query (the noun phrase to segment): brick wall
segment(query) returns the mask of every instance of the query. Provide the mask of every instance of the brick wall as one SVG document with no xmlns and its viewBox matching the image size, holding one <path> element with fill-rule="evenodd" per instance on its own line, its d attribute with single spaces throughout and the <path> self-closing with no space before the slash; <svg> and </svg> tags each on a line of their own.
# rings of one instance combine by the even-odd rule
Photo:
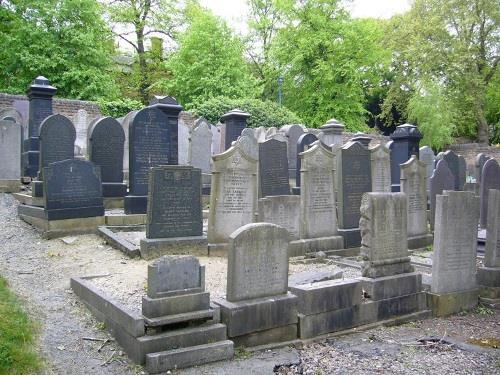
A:
<svg viewBox="0 0 500 375">
<path fill-rule="evenodd" d="M 461 155 L 466 159 L 468 171 L 474 171 L 475 159 L 478 153 L 484 153 L 489 156 L 496 159 L 500 164 L 500 147 L 494 146 L 488 146 L 483 144 L 473 143 L 469 143 L 465 144 L 457 144 L 448 146 L 447 149 L 452 150 L 457 154 Z"/>
</svg>

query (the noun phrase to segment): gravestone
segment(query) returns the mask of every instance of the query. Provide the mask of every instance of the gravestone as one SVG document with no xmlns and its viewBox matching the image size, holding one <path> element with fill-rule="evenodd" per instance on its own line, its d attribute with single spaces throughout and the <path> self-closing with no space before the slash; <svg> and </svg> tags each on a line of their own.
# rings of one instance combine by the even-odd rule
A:
<svg viewBox="0 0 500 375">
<path fill-rule="evenodd" d="M 89 159 L 101 168 L 101 176 L 103 197 L 122 197 L 126 195 L 127 191 L 127 186 L 123 182 L 123 162 L 124 152 L 125 134 L 121 125 L 118 121 L 111 117 L 106 117 L 95 120 L 91 124 L 89 143 Z"/>
<path fill-rule="evenodd" d="M 479 205 L 478 198 L 471 192 L 447 191 L 436 197 L 435 229 L 432 266 L 432 276 L 430 300 L 435 315 L 443 315 L 456 312 L 476 306 L 478 299 L 476 280 L 477 230 L 479 214 Z"/>
<path fill-rule="evenodd" d="M 432 243 L 432 236 L 429 236 L 427 222 L 427 200 L 426 165 L 414 155 L 405 163 L 401 164 L 401 191 L 406 194 L 407 200 L 407 220 L 408 248 L 413 249 L 426 247 Z"/>
<path fill-rule="evenodd" d="M 224 151 L 230 148 L 233 141 L 236 141 L 241 134 L 243 130 L 247 125 L 247 120 L 251 115 L 245 112 L 238 109 L 234 109 L 220 117 L 220 121 L 223 122 L 225 126 L 223 144 L 224 142 Z"/>
<path fill-rule="evenodd" d="M 422 135 L 416 126 L 408 124 L 402 124 L 404 125 L 397 126 L 395 131 L 391 135 L 390 137 L 392 141 L 388 146 L 391 151 L 391 171 L 392 191 L 396 192 L 400 191 L 400 164 L 402 164 L 409 160 L 412 155 L 419 157 L 419 143 L 422 138 Z"/>
<path fill-rule="evenodd" d="M 258 142 L 264 142 L 266 139 L 266 135 L 267 129 L 263 126 L 261 126 L 255 129 L 255 136 Z"/>
<path fill-rule="evenodd" d="M 277 131 L 276 127 L 271 127 L 267 129 L 266 134 L 266 139 L 268 139 L 272 137 L 273 136 L 279 132 Z"/>
<path fill-rule="evenodd" d="M 211 168 L 210 163 L 211 159 L 212 141 L 212 132 L 209 124 L 205 120 L 196 124 L 195 125 L 190 134 L 189 143 L 188 164 L 196 168 L 201 169 L 202 173 L 211 173 Z"/>
<path fill-rule="evenodd" d="M 372 187 L 371 167 L 370 159 L 371 155 L 370 151 L 359 142 L 349 142 L 337 151 L 337 163 L 338 169 L 335 174 L 338 180 L 337 184 L 338 200 L 338 219 L 339 233 L 344 239 L 344 244 L 345 248 L 359 247 L 361 243 L 361 239 L 359 231 L 360 207 L 363 194 L 371 191 Z"/>
<path fill-rule="evenodd" d="M 286 195 L 281 196 L 271 196 L 259 199 L 259 222 L 264 222 L 278 225 L 286 229 L 289 233 L 289 240 L 291 241 L 300 239 L 300 196 Z"/>
<path fill-rule="evenodd" d="M 487 228 L 488 208 L 488 196 L 490 189 L 495 189 L 500 190 L 500 167 L 498 163 L 495 159 L 490 159 L 484 164 L 481 176 L 480 191 L 480 222 L 481 228 Z"/>
<path fill-rule="evenodd" d="M 129 134 L 129 194 L 124 198 L 125 214 L 142 214 L 147 212 L 147 199 L 150 168 L 162 165 L 178 165 L 178 115 L 182 107 L 171 98 L 159 99 L 162 103 L 154 104 L 139 111 L 130 119 Z"/>
<path fill-rule="evenodd" d="M 467 164 L 465 158 L 460 155 L 458 156 L 459 160 L 459 186 L 461 191 L 465 190 L 464 189 L 464 186 L 467 180 Z"/>
<path fill-rule="evenodd" d="M 331 118 L 327 123 L 320 127 L 320 132 L 318 138 L 326 145 L 330 147 L 335 146 L 340 147 L 343 143 L 343 139 L 342 135 L 345 128 L 345 126 L 334 118 Z"/>
<path fill-rule="evenodd" d="M 27 95 L 29 99 L 29 112 L 28 133 L 23 144 L 23 175 L 31 177 L 36 177 L 40 167 L 39 156 L 40 147 L 39 140 L 39 132 L 41 124 L 48 116 L 52 115 L 52 98 L 55 94 L 57 89 L 51 85 L 49 80 L 42 76 L 38 76 L 33 82 L 32 85 L 28 88 Z"/>
<path fill-rule="evenodd" d="M 371 170 L 372 182 L 372 192 L 391 192 L 391 172 L 390 155 L 390 151 L 384 144 L 380 144 L 371 148 L 370 149 Z"/>
<path fill-rule="evenodd" d="M 92 217 L 104 215 L 104 211 L 100 173 L 100 168 L 91 162 L 77 159 L 68 159 L 70 160 L 57 161 L 49 164 L 49 166 L 43 168 L 43 176 L 44 174 L 43 187 L 44 205 L 46 212 L 46 218 L 49 220 L 55 220 Z"/>
<path fill-rule="evenodd" d="M 433 150 L 428 146 L 422 146 L 424 147 L 420 147 L 419 154 L 419 160 L 420 160 L 425 164 L 426 168 L 427 185 L 427 189 L 429 192 L 430 188 L 430 179 L 433 173 L 434 168 L 435 164 L 435 156 Z"/>
<path fill-rule="evenodd" d="M 364 194 L 360 210 L 361 214 L 360 225 L 362 239 L 361 254 L 363 259 L 362 276 L 373 278 L 395 275 L 414 271 L 410 261 L 406 240 L 401 240 L 407 237 L 407 199 L 404 193 L 390 193 L 375 192 Z"/>
<path fill-rule="evenodd" d="M 460 171 L 462 170 L 461 164 L 464 163 L 460 161 L 461 156 L 456 154 L 451 150 L 438 154 L 438 158 L 446 161 L 448 167 L 454 176 L 455 183 L 454 184 L 454 190 L 458 191 L 462 190 L 465 182 L 465 173 Z"/>
<path fill-rule="evenodd" d="M 257 161 L 245 153 L 237 143 L 224 153 L 213 156 L 213 165 L 208 226 L 209 252 L 224 248 L 228 243 L 230 234 L 243 225 L 254 222 L 257 205 L 258 190 L 257 185 Z"/>
<path fill-rule="evenodd" d="M 221 141 L 221 132 L 220 128 L 211 124 L 210 123 L 210 127 L 212 134 L 212 146 L 211 155 L 215 155 L 220 153 Z"/>
<path fill-rule="evenodd" d="M 230 239 L 228 255 L 227 284 L 227 300 L 233 302 L 283 294 L 287 294 L 288 278 L 288 249 L 289 235 L 286 229 L 270 223 L 256 223 L 245 225 L 231 234 Z"/>
<path fill-rule="evenodd" d="M 480 153 L 476 156 L 475 161 L 475 173 L 476 183 L 480 184 L 481 179 L 482 171 L 484 165 L 491 157 L 483 153 Z"/>
<path fill-rule="evenodd" d="M 129 137 L 129 132 L 130 124 L 134 117 L 136 115 L 138 111 L 137 110 L 129 112 L 124 118 L 123 118 L 121 122 L 120 122 L 124 131 L 125 137 L 124 149 L 123 164 L 124 177 L 128 180 L 129 168 L 129 143 L 130 145 Z"/>
<path fill-rule="evenodd" d="M 430 203 L 430 224 L 431 230 L 434 230 L 435 215 L 436 205 L 436 195 L 442 195 L 443 191 L 450 190 L 454 190 L 455 179 L 452 173 L 444 160 L 438 160 L 436 166 L 430 179 L 431 180 L 430 187 L 430 195 L 429 199 Z"/>
<path fill-rule="evenodd" d="M 23 139 L 22 137 L 23 141 L 27 135 L 27 124 L 25 120 L 20 112 L 14 108 L 10 107 L 8 107 L 1 110 L 0 111 L 0 121 L 4 120 L 8 120 L 13 121 L 21 125 L 22 129 L 22 133 Z M 29 102 L 25 101 L 26 105 Z"/>
<path fill-rule="evenodd" d="M 85 157 L 87 154 L 87 144 L 88 122 L 89 124 L 88 117 L 88 112 L 84 109 L 79 109 L 73 117 L 72 121 L 75 127 L 76 132 L 76 136 L 75 145 L 77 146 L 80 153 L 76 155 Z"/>
<path fill-rule="evenodd" d="M 244 128 L 241 135 L 236 142 L 238 142 L 242 150 L 248 155 L 257 160 L 258 160 L 259 156 L 259 148 L 256 137 L 255 138 L 252 130 L 248 128 Z"/>
<path fill-rule="evenodd" d="M 291 176 L 295 176 L 297 167 L 297 144 L 298 140 L 304 133 L 304 126 L 296 124 L 291 125 L 285 125 L 280 128 L 280 132 L 286 136 L 287 142 L 288 161 L 289 175 Z"/>
<path fill-rule="evenodd" d="M 66 117 L 59 114 L 48 116 L 41 124 L 39 134 L 39 164 L 37 181 L 33 181 L 32 190 L 33 197 L 43 197 L 43 187 L 42 182 L 44 178 L 43 173 L 44 168 L 50 165 L 51 163 L 74 158 L 74 143 L 76 136 L 75 128 L 70 120 Z"/>
<path fill-rule="evenodd" d="M 13 109 L 14 108 L 21 116 L 22 121 L 19 123 L 22 125 L 23 129 L 23 140 L 27 138 L 28 137 L 28 133 L 29 111 L 29 100 L 25 99 L 21 99 L 17 100 L 17 99 L 12 102 Z"/>
<path fill-rule="evenodd" d="M 146 238 L 171 238 L 180 237 L 201 236 L 203 227 L 201 200 L 201 170 L 190 166 L 159 166 L 151 168 L 150 173 L 150 182 L 146 229 Z"/>
<path fill-rule="evenodd" d="M 21 170 L 21 156 L 22 134 L 22 128 L 21 124 L 8 120 L 0 120 L 0 192 L 18 192 L 20 188 Z"/>
<path fill-rule="evenodd" d="M 262 197 L 280 195 L 290 195 L 289 172 L 287 154 L 287 143 L 274 139 L 269 139 L 262 143 L 258 144 L 259 152 L 259 186 L 260 184 L 259 195 Z"/>
<path fill-rule="evenodd" d="M 353 142 L 357 142 L 361 143 L 364 147 L 369 148 L 369 145 L 371 141 L 371 138 L 367 135 L 363 133 L 359 132 L 357 132 L 353 138 L 350 140 Z"/>
<path fill-rule="evenodd" d="M 296 154 L 297 158 L 296 163 L 296 167 L 295 180 L 296 186 L 292 189 L 294 194 L 298 195 L 300 194 L 301 178 L 301 159 L 299 155 L 310 147 L 311 144 L 318 140 L 317 136 L 311 133 L 304 133 L 298 138 L 296 146 Z"/>
<path fill-rule="evenodd" d="M 178 161 L 179 165 L 188 165 L 188 156 L 189 140 L 190 128 L 183 122 L 179 122 L 178 127 Z"/>
</svg>

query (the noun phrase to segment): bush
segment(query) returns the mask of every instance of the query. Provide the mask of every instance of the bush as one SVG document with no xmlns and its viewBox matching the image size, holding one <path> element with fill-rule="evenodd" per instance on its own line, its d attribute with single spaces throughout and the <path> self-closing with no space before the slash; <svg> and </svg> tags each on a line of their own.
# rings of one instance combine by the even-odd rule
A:
<svg viewBox="0 0 500 375">
<path fill-rule="evenodd" d="M 196 116 L 205 118 L 211 123 L 216 124 L 222 115 L 233 109 L 237 108 L 251 114 L 251 116 L 248 120 L 248 126 L 253 128 L 261 126 L 268 127 L 280 127 L 286 124 L 301 124 L 301 119 L 295 113 L 270 101 L 263 101 L 255 99 L 233 99 L 225 97 L 216 97 L 200 103 L 193 103 L 185 108 Z"/>
<path fill-rule="evenodd" d="M 136 100 L 125 98 L 124 99 L 120 99 L 112 101 L 100 100 L 98 102 L 101 112 L 105 116 L 110 116 L 116 118 L 122 117 L 131 111 L 139 109 L 143 107 L 142 103 Z"/>
</svg>

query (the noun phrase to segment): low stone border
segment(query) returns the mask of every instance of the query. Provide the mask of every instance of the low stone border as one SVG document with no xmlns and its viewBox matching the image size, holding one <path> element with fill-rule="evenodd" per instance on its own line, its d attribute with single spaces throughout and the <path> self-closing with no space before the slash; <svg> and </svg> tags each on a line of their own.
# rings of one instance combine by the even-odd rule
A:
<svg viewBox="0 0 500 375">
<path fill-rule="evenodd" d="M 98 235 L 104 239 L 108 244 L 117 249 L 121 251 L 130 257 L 140 257 L 140 247 L 130 242 L 116 234 L 115 231 L 139 231 L 144 229 L 144 226 L 99 226 L 97 230 Z"/>
</svg>

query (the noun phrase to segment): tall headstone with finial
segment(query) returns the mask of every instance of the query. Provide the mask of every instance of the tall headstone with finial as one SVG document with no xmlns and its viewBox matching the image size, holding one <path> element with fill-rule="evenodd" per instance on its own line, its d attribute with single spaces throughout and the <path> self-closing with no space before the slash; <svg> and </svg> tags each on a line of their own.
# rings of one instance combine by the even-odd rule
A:
<svg viewBox="0 0 500 375">
<path fill-rule="evenodd" d="M 23 176 L 36 177 L 39 170 L 39 131 L 41 123 L 49 116 L 53 114 L 52 99 L 58 89 L 54 88 L 48 79 L 42 76 L 37 76 L 27 91 L 27 95 L 29 99 L 29 113 L 28 134 L 24 142 L 22 159 L 23 165 Z"/>
<path fill-rule="evenodd" d="M 236 141 L 241 134 L 243 130 L 247 125 L 247 120 L 251 115 L 241 110 L 236 108 L 220 117 L 220 121 L 224 123 L 224 132 L 223 130 L 224 138 L 222 141 L 225 151 L 231 147 L 233 141 Z"/>
<path fill-rule="evenodd" d="M 336 119 L 332 118 L 327 123 L 320 127 L 320 132 L 318 138 L 326 145 L 331 147 L 333 145 L 338 147 L 342 146 L 343 142 L 342 134 L 344 133 L 345 126 Z"/>
</svg>

